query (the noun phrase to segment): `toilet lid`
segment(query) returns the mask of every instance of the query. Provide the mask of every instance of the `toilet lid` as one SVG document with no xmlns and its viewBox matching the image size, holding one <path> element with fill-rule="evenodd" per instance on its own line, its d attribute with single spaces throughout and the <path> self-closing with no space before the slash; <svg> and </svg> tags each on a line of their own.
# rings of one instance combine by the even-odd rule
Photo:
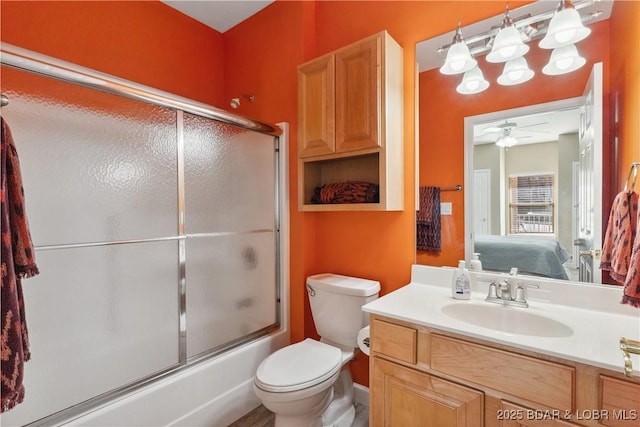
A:
<svg viewBox="0 0 640 427">
<path fill-rule="evenodd" d="M 259 387 L 267 391 L 282 392 L 297 390 L 309 387 L 327 380 L 341 368 L 342 362 L 341 349 L 310 339 L 306 339 L 303 341 L 283 348 L 268 356 L 260 365 L 256 373 L 256 382 Z"/>
</svg>

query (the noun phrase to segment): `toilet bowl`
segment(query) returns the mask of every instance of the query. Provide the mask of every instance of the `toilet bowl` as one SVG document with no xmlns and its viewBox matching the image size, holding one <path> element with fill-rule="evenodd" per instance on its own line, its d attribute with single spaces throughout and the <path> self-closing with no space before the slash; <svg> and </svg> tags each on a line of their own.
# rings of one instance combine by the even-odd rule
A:
<svg viewBox="0 0 640 427">
<path fill-rule="evenodd" d="M 257 370 L 254 385 L 256 394 L 267 408 L 276 414 L 276 425 L 280 427 L 297 426 L 304 426 L 323 427 L 322 415 L 334 398 L 334 384 L 340 375 L 343 364 L 342 351 L 336 347 L 311 339 L 307 339 L 299 343 L 288 346 L 272 354 L 263 361 Z"/>
<path fill-rule="evenodd" d="M 353 401 L 353 382 L 347 364 L 353 358 L 357 343 L 357 332 L 368 324 L 368 319 L 361 310 L 361 306 L 377 297 L 380 287 L 378 282 L 332 274 L 309 276 L 307 286 L 314 322 L 321 337 L 320 341 L 308 338 L 301 342 L 287 346 L 271 354 L 258 366 L 254 382 L 254 391 L 265 407 L 275 413 L 275 427 L 349 427 L 354 420 L 355 412 Z"/>
</svg>

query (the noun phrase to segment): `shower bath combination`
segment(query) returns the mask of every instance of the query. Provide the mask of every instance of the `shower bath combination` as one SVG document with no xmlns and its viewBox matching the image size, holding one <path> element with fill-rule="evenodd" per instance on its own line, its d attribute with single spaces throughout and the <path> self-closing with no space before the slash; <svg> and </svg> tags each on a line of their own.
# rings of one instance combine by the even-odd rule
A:
<svg viewBox="0 0 640 427">
<path fill-rule="evenodd" d="M 19 151 L 32 237 L 41 274 L 31 280 L 24 292 L 33 358 L 25 366 L 25 401 L 2 415 L 2 424 L 21 425 L 37 422 L 56 425 L 82 416 L 87 424 L 121 425 L 127 416 L 145 425 L 167 425 L 177 418 L 190 425 L 211 424 L 211 414 L 225 414 L 231 421 L 258 404 L 247 399 L 258 362 L 289 341 L 282 301 L 286 301 L 287 226 L 286 168 L 286 128 L 247 119 L 227 111 L 2 43 L 2 116 L 10 125 Z M 190 389 L 193 398 L 175 404 L 167 413 L 163 396 L 180 394 Z M 49 393 L 48 384 L 59 384 L 59 393 Z M 159 378 L 173 378 L 159 385 Z M 50 304 L 53 299 L 69 304 Z"/>
</svg>

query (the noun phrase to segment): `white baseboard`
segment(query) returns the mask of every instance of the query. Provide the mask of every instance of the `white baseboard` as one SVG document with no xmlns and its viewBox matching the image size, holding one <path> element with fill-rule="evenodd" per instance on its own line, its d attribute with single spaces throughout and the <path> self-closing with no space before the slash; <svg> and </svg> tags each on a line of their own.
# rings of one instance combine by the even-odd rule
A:
<svg viewBox="0 0 640 427">
<path fill-rule="evenodd" d="M 361 404 L 368 407 L 369 405 L 369 388 L 358 383 L 354 383 L 354 402 Z"/>
</svg>

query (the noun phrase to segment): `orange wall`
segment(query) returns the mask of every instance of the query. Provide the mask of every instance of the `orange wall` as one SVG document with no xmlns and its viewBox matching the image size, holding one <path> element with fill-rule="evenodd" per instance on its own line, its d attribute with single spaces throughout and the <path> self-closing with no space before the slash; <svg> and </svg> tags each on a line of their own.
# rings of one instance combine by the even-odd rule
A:
<svg viewBox="0 0 640 427">
<path fill-rule="evenodd" d="M 614 138 L 613 147 L 615 158 L 614 162 L 615 168 L 612 175 L 613 183 L 613 192 L 623 190 L 631 162 L 640 162 L 640 16 L 640 1 L 616 1 L 614 6 L 611 18 L 617 24 L 611 26 L 611 106 L 615 109 L 616 99 L 619 110 L 619 116 L 618 125 L 615 124 L 615 115 L 611 116 L 611 124 L 612 134 Z M 633 47 L 624 49 L 618 46 L 626 46 L 630 41 Z M 636 184 L 636 192 L 640 192 L 640 180 Z"/>
<path fill-rule="evenodd" d="M 603 138 L 604 148 L 603 166 L 607 171 L 611 163 L 608 132 L 608 107 L 609 33 L 609 20 L 589 26 L 593 30 L 587 42 L 577 43 L 580 54 L 587 60 L 587 64 L 573 73 L 559 76 L 546 76 L 541 71 L 548 60 L 551 51 L 538 48 L 536 43 L 529 43 L 531 49 L 526 57 L 530 67 L 536 74 L 529 82 L 515 86 L 500 86 L 495 81 L 502 71 L 503 64 L 488 63 L 483 56 L 478 58 L 480 68 L 491 85 L 486 91 L 473 95 L 459 95 L 455 90 L 461 76 L 445 76 L 436 69 L 420 73 L 419 81 L 420 93 L 420 185 L 449 186 L 464 183 L 464 117 L 569 98 L 581 96 L 591 71 L 591 65 L 597 62 L 604 62 L 605 122 Z M 456 266 L 458 259 L 464 259 L 464 192 L 443 192 L 442 201 L 452 201 L 453 215 L 442 219 L 442 253 L 419 252 L 417 262 L 421 264 Z M 603 189 L 603 199 L 609 199 L 609 178 Z M 443 157 L 453 160 L 443 162 Z"/>
<path fill-rule="evenodd" d="M 17 2 L 2 0 L 1 37 L 4 41 L 227 109 L 230 98 L 243 94 L 256 95 L 255 104 L 242 103 L 238 113 L 270 122 L 287 121 L 291 126 L 290 162 L 291 226 L 290 310 L 292 342 L 315 334 L 304 286 L 305 276 L 328 271 L 380 280 L 383 295 L 409 282 L 411 265 L 414 261 L 414 198 L 415 56 L 414 47 L 417 42 L 452 30 L 459 19 L 464 25 L 504 12 L 504 1 L 278 1 L 222 35 L 158 2 Z M 404 48 L 405 86 L 404 91 L 405 211 L 384 213 L 301 213 L 297 211 L 297 113 L 297 94 L 295 68 L 298 64 L 384 29 Z M 445 133 L 420 150 L 443 165 L 442 183 L 432 178 L 431 184 L 451 185 L 462 181 L 462 136 Z M 452 244 L 446 251 L 451 260 L 458 259 L 462 250 L 462 226 L 452 222 L 445 227 Z M 353 364 L 355 381 L 368 385 L 367 358 L 362 356 Z M 638 97 L 629 99 L 624 114 L 637 116 Z M 636 52 L 634 67 L 621 68 L 627 73 L 638 71 Z M 530 1 L 510 1 L 509 6 L 514 9 Z M 459 204 L 454 200 L 454 212 L 462 213 L 461 198 Z M 637 142 L 638 130 L 631 132 Z M 626 88 L 634 83 L 626 79 Z M 443 264 L 444 258 L 433 263 Z"/>
<path fill-rule="evenodd" d="M 214 105 L 219 105 L 223 98 L 223 50 L 221 34 L 159 2 L 137 1 L 21 1 L 1 0 L 0 5 L 0 39 L 5 42 L 133 81 Z"/>
<path fill-rule="evenodd" d="M 385 29 L 404 48 L 404 96 L 405 210 L 401 212 L 373 212 L 297 213 L 293 216 L 313 217 L 312 222 L 307 222 L 301 232 L 312 239 L 313 251 L 310 257 L 305 254 L 304 263 L 308 273 L 332 272 L 377 280 L 381 282 L 381 294 L 386 294 L 408 283 L 410 279 L 410 265 L 415 262 L 414 209 L 415 140 L 414 136 L 415 48 L 416 42 L 451 30 L 457 21 L 470 22 L 501 13 L 504 9 L 504 3 L 488 1 L 446 2 L 413 1 L 409 2 L 387 1 L 318 1 L 309 13 L 313 15 L 315 32 L 303 34 L 308 38 L 303 60 L 308 60 Z M 352 365 L 354 381 L 368 385 L 368 358 L 361 353 Z M 317 336 L 307 307 L 303 324 L 292 324 L 292 336 Z M 292 287 L 304 285 L 304 275 L 292 280 Z M 511 8 L 527 2 L 510 2 Z M 302 301 L 292 300 L 292 308 Z"/>
</svg>

